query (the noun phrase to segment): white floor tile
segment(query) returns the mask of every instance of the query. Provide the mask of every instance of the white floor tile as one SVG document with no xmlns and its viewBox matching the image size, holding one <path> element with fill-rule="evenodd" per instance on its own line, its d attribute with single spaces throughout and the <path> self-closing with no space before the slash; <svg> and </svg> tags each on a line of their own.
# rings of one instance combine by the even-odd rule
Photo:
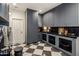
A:
<svg viewBox="0 0 79 59">
<path fill-rule="evenodd" d="M 29 49 L 25 47 L 24 47 L 23 50 L 23 52 L 25 52 Z"/>
<path fill-rule="evenodd" d="M 51 52 L 52 56 L 62 56 L 60 52 Z"/>
<path fill-rule="evenodd" d="M 23 56 L 32 56 L 32 54 L 30 53 L 24 53 Z"/>
<path fill-rule="evenodd" d="M 30 46 L 34 45 L 35 44 L 30 44 Z"/>
<path fill-rule="evenodd" d="M 46 44 L 42 43 L 39 43 L 38 46 L 44 46 Z"/>
<path fill-rule="evenodd" d="M 51 51 L 51 47 L 44 47 L 43 51 L 44 50 L 47 51 Z"/>
<path fill-rule="evenodd" d="M 36 45 L 32 45 L 28 48 L 36 49 L 38 47 Z"/>
<path fill-rule="evenodd" d="M 23 47 L 27 44 L 23 44 L 19 45 L 19 46 Z"/>
<path fill-rule="evenodd" d="M 43 51 L 44 50 L 36 49 L 33 54 L 38 55 L 42 55 Z"/>
</svg>

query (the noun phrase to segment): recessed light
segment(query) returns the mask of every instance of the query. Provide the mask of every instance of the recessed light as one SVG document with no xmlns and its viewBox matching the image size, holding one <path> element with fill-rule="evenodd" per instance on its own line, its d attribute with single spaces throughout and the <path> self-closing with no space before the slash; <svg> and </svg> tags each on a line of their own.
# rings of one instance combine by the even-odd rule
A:
<svg viewBox="0 0 79 59">
<path fill-rule="evenodd" d="M 13 6 L 16 6 L 16 3 L 13 3 Z"/>
<path fill-rule="evenodd" d="M 42 11 L 43 10 L 39 10 L 38 13 L 41 13 Z"/>
</svg>

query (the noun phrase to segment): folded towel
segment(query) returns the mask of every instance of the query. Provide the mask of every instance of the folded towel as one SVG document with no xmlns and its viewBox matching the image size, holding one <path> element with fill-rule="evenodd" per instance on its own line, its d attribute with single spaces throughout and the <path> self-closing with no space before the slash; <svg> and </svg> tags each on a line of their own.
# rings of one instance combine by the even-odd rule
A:
<svg viewBox="0 0 79 59">
<path fill-rule="evenodd" d="M 8 28 L 7 30 L 8 27 L 7 26 L 3 26 L 2 30 L 4 38 L 4 46 L 8 46 L 9 45 L 8 36 Z"/>
</svg>

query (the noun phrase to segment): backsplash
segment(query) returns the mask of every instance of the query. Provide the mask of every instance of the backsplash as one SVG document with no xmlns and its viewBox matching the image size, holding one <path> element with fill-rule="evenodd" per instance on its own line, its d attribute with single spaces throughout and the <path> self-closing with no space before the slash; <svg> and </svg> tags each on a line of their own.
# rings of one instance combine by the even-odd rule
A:
<svg viewBox="0 0 79 59">
<path fill-rule="evenodd" d="M 68 27 L 68 32 L 71 33 L 75 33 L 76 36 L 79 36 L 79 27 Z"/>
<path fill-rule="evenodd" d="M 65 32 L 67 33 L 63 32 L 65 33 L 63 34 L 68 34 L 66 33 L 77 36 L 79 36 L 79 27 L 50 27 L 49 31 L 50 33 L 59 34 L 59 28 L 64 28 L 64 31 L 67 31 Z M 43 27 L 39 27 L 39 31 L 42 32 L 43 32 Z"/>
</svg>

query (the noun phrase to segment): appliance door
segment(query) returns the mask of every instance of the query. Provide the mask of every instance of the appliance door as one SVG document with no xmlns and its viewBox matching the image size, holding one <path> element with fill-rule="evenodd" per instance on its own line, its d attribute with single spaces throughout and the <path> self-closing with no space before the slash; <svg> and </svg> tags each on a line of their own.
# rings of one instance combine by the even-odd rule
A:
<svg viewBox="0 0 79 59">
<path fill-rule="evenodd" d="M 59 47 L 67 51 L 72 53 L 72 41 L 64 38 L 59 38 Z"/>
<path fill-rule="evenodd" d="M 42 33 L 42 40 L 47 41 L 47 34 L 46 33 Z"/>
<path fill-rule="evenodd" d="M 48 42 L 54 45 L 55 45 L 56 41 L 55 43 L 55 36 L 49 35 L 48 36 Z"/>
</svg>

